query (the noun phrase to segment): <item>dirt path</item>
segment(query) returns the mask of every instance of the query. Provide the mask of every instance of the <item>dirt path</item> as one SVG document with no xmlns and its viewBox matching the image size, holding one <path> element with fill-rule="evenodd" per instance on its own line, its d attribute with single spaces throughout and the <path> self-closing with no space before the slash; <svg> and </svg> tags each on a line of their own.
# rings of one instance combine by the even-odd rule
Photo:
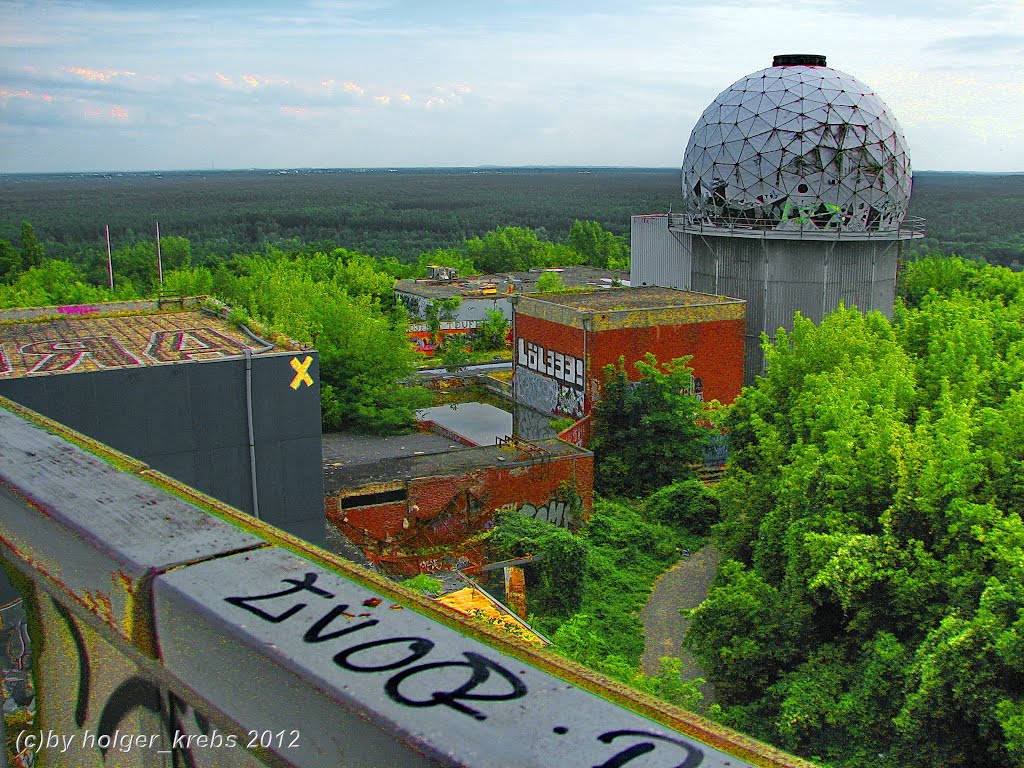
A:
<svg viewBox="0 0 1024 768">
<path fill-rule="evenodd" d="M 696 607 L 704 599 L 718 567 L 720 556 L 718 551 L 710 544 L 678 563 L 660 577 L 653 590 L 650 598 L 641 612 L 641 620 L 644 626 L 645 650 L 642 661 L 643 671 L 649 675 L 657 674 L 659 667 L 658 658 L 666 656 L 679 657 L 682 661 L 682 674 L 685 680 L 705 676 L 692 655 L 681 648 L 680 642 L 690 623 L 680 615 L 679 610 Z M 714 690 L 709 684 L 702 687 L 706 703 L 714 702 Z"/>
</svg>

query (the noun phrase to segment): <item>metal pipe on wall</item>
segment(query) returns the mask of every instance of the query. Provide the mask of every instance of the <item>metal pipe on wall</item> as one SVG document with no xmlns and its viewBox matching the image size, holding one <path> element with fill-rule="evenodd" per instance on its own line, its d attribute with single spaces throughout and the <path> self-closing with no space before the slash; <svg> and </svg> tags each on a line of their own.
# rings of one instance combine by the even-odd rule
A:
<svg viewBox="0 0 1024 768">
<path fill-rule="evenodd" d="M 244 352 L 246 363 L 246 408 L 249 444 L 251 478 L 252 492 L 252 513 L 255 518 L 260 519 L 258 496 L 256 458 L 255 451 L 254 428 L 252 397 L 252 350 L 247 348 Z"/>
</svg>

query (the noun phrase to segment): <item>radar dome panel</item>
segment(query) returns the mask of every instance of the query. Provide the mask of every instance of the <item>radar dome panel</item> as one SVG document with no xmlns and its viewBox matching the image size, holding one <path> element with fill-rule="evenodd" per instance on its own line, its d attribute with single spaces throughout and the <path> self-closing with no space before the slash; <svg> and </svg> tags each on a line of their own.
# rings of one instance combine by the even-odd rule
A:
<svg viewBox="0 0 1024 768">
<path fill-rule="evenodd" d="M 867 86 L 851 76 L 823 65 L 823 57 L 793 57 L 796 62 L 819 58 L 822 64 L 789 64 L 771 67 L 747 76 L 723 91 L 702 114 L 691 134 L 684 156 L 682 182 L 685 210 L 697 224 L 783 231 L 897 231 L 907 212 L 911 190 L 912 174 L 906 143 L 900 127 L 882 100 Z"/>
</svg>

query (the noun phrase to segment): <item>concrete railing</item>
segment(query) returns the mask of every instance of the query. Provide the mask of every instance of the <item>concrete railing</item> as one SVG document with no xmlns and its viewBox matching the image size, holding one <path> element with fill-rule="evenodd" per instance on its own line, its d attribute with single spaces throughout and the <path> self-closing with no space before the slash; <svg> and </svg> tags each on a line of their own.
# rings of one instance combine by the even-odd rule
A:
<svg viewBox="0 0 1024 768">
<path fill-rule="evenodd" d="M 34 754 L 36 766 L 184 766 L 587 766 L 800 766 L 806 763 L 608 682 L 546 652 L 534 650 L 223 505 L 5 400 L 0 403 L 0 555 L 22 590 L 29 610 L 38 708 L 33 727 L 10 734 L 23 756 Z"/>
</svg>

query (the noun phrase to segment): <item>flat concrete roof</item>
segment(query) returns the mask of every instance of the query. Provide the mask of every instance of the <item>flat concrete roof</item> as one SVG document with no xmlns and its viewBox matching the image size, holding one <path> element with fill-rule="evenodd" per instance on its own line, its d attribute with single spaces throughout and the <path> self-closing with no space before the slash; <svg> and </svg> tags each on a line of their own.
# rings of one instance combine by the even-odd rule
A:
<svg viewBox="0 0 1024 768">
<path fill-rule="evenodd" d="M 298 346 L 291 342 L 270 342 L 249 333 L 218 315 L 196 309 L 144 309 L 125 314 L 123 304 L 117 306 L 120 312 L 106 313 L 104 304 L 53 308 L 53 314 L 26 318 L 22 310 L 0 311 L 0 376 L 8 378 L 187 362 L 243 355 L 247 348 L 255 354 L 297 350 Z M 147 302 L 146 307 L 153 307 L 155 302 Z"/>
<path fill-rule="evenodd" d="M 458 296 L 469 299 L 480 298 L 492 300 L 503 298 L 510 282 L 514 287 L 514 293 L 530 293 L 536 290 L 536 282 L 547 271 L 557 272 L 568 287 L 610 287 L 613 282 L 629 282 L 629 272 L 624 270 L 612 270 L 583 266 L 568 266 L 556 268 L 460 277 L 452 281 L 442 281 L 426 279 L 397 281 L 395 291 L 434 299 Z M 482 283 L 496 283 L 498 293 L 484 296 L 471 294 L 480 289 Z M 463 292 L 471 292 L 468 296 Z"/>
<path fill-rule="evenodd" d="M 558 438 L 531 442 L 540 449 L 536 454 L 517 446 L 485 446 L 452 450 L 446 448 L 454 443 L 444 440 L 445 448 L 438 452 L 411 454 L 406 451 L 396 455 L 394 448 L 383 442 L 380 451 L 370 451 L 346 456 L 339 453 L 340 445 L 328 448 L 332 436 L 324 434 L 324 491 L 329 496 L 369 484 L 406 481 L 418 478 L 454 475 L 490 467 L 532 463 L 542 457 L 563 457 L 590 453 Z M 439 437 L 419 433 L 395 438 L 374 438 L 379 441 L 401 440 L 414 445 L 413 437 Z"/>
<path fill-rule="evenodd" d="M 325 432 L 322 436 L 324 466 L 343 466 L 371 464 L 387 459 L 393 459 L 428 453 L 436 453 L 463 448 L 460 443 L 432 432 L 416 432 L 400 435 L 382 436 L 345 432 Z"/>
<path fill-rule="evenodd" d="M 652 286 L 624 287 L 598 291 L 554 293 L 524 296 L 522 300 L 533 300 L 546 302 L 584 311 L 612 311 L 635 310 L 734 304 L 743 304 L 744 300 L 691 291 Z"/>
</svg>

